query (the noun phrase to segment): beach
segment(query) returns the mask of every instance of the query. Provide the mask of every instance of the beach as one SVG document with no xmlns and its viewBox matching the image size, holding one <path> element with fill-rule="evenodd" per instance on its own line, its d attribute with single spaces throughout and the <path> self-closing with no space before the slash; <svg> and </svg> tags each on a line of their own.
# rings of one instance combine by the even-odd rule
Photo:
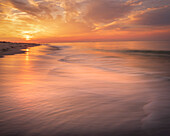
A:
<svg viewBox="0 0 170 136">
<path fill-rule="evenodd" d="M 170 136 L 170 0 L 0 0 L 0 136 Z"/>
<path fill-rule="evenodd" d="M 169 136 L 170 132 L 170 88 L 169 84 L 170 78 L 170 42 L 149 42 L 129 41 L 127 42 L 95 42 L 73 43 L 58 43 L 42 44 L 39 46 L 29 47 L 27 53 L 8 55 L 0 59 L 0 135 L 5 136 Z"/>
<path fill-rule="evenodd" d="M 5 55 L 11 55 L 20 53 L 24 53 L 26 51 L 21 50 L 24 49 L 35 46 L 39 46 L 41 44 L 29 43 L 19 43 L 5 42 L 0 42 L 0 57 L 3 57 Z"/>
</svg>

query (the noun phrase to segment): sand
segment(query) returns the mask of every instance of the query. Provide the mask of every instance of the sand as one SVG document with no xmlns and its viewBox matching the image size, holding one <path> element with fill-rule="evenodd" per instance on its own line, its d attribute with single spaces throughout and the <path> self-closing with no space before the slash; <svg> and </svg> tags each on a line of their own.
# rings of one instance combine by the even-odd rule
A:
<svg viewBox="0 0 170 136">
<path fill-rule="evenodd" d="M 21 50 L 23 49 L 27 49 L 26 48 L 35 46 L 39 46 L 41 44 L 29 43 L 18 43 L 4 42 L 0 42 L 0 57 L 3 57 L 5 55 L 10 55 L 22 53 L 26 52 Z"/>
</svg>

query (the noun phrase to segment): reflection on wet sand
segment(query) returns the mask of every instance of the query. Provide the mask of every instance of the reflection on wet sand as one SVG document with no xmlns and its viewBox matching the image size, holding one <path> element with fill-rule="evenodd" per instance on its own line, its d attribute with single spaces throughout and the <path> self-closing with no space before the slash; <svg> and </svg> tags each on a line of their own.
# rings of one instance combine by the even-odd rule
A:
<svg viewBox="0 0 170 136">
<path fill-rule="evenodd" d="M 158 57 L 158 55 L 152 56 L 137 54 L 117 52 L 115 50 L 127 49 L 140 50 L 140 46 L 136 45 L 144 43 L 136 42 L 132 43 L 128 42 L 126 47 L 125 42 L 121 43 L 82 43 L 82 45 L 78 43 L 61 45 L 57 44 L 61 50 L 56 49 L 51 46 L 40 46 L 27 49 L 25 54 L 19 54 L 2 58 L 0 62 L 0 89 L 1 87 L 0 96 L 0 135 L 30 136 L 34 135 L 45 136 L 49 135 L 54 136 L 58 135 L 61 136 L 81 136 L 79 135 L 91 136 L 160 136 L 160 133 L 166 136 L 170 133 L 167 127 L 169 122 L 169 79 L 169 71 L 168 69 L 170 65 L 168 61 L 163 61 L 162 56 Z M 160 44 L 157 48 L 164 50 L 164 44 Z M 153 49 L 152 42 L 146 49 Z M 164 110 L 164 114 L 160 113 Z"/>
</svg>

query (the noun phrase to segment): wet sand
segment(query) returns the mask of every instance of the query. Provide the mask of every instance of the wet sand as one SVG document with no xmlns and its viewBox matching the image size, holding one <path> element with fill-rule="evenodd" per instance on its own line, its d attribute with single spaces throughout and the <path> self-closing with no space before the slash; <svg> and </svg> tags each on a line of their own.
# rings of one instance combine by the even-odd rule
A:
<svg viewBox="0 0 170 136">
<path fill-rule="evenodd" d="M 133 42 L 129 42 L 77 43 L 53 43 L 46 45 L 37 46 L 26 49 L 26 53 L 5 56 L 4 58 L 0 58 L 0 136 L 170 136 L 170 130 L 168 126 L 170 126 L 170 88 L 169 84 L 170 78 L 170 42 Z"/>
</svg>

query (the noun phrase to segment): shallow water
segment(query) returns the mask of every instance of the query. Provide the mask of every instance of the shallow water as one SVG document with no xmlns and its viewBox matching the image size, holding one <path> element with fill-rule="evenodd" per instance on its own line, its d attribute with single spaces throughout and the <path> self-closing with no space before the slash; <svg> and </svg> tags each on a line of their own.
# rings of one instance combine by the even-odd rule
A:
<svg viewBox="0 0 170 136">
<path fill-rule="evenodd" d="M 53 43 L 49 45 L 45 45 L 29 48 L 25 54 L 17 54 L 0 58 L 0 135 L 5 136 L 95 136 L 170 136 L 170 88 L 169 84 L 170 78 L 170 42 L 102 42 L 100 43 L 90 42 L 88 43 Z M 56 49 L 60 46 L 61 50 Z"/>
</svg>

